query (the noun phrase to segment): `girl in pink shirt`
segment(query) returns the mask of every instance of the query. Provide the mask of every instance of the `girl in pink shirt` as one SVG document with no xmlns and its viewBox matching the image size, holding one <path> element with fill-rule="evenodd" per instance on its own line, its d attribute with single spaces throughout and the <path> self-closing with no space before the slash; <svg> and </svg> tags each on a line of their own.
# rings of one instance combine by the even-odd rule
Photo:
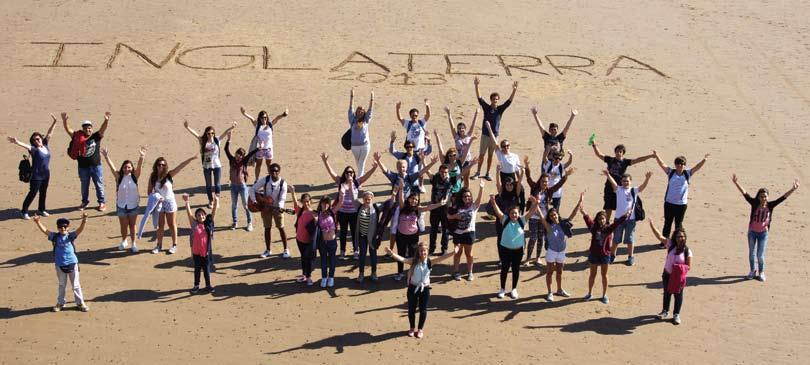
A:
<svg viewBox="0 0 810 365">
<path fill-rule="evenodd" d="M 203 273 L 206 285 L 205 289 L 210 293 L 214 294 L 214 289 L 211 285 L 210 278 L 210 274 L 213 265 L 212 256 L 212 247 L 214 224 L 214 217 L 218 208 L 219 202 L 219 198 L 214 195 L 211 214 L 207 214 L 203 208 L 198 208 L 192 215 L 188 194 L 183 194 L 183 200 L 184 200 L 191 231 L 191 235 L 190 239 L 192 255 L 194 263 L 194 285 L 190 292 L 195 295 L 199 290 L 200 274 Z"/>
<path fill-rule="evenodd" d="M 315 214 L 311 209 L 311 195 L 305 192 L 301 197 L 300 202 L 296 199 L 295 190 L 293 185 L 289 185 L 289 190 L 292 196 L 296 218 L 295 228 L 296 232 L 296 239 L 301 258 L 302 274 L 297 281 L 300 282 L 306 282 L 308 286 L 314 285 L 311 279 L 312 265 L 314 254 L 313 234 L 315 230 Z"/>
<path fill-rule="evenodd" d="M 403 191 L 404 181 L 400 178 L 397 195 L 399 204 L 395 213 L 391 231 L 396 237 L 397 254 L 404 257 L 412 257 L 416 252 L 416 247 L 418 243 L 419 234 L 424 230 L 424 225 L 421 214 L 445 205 L 447 201 L 446 196 L 442 201 L 425 206 L 420 206 L 420 194 L 418 190 L 412 190 L 410 195 L 405 200 Z M 399 282 L 403 277 L 404 265 L 401 261 L 397 263 L 397 273 L 394 279 Z M 433 163 L 438 159 L 434 156 Z"/>
<path fill-rule="evenodd" d="M 676 228 L 670 239 L 664 236 L 654 225 L 655 218 L 648 216 L 651 229 L 658 240 L 663 244 L 667 251 L 662 278 L 664 292 L 663 295 L 663 310 L 656 316 L 660 319 L 665 319 L 668 315 L 670 301 L 672 296 L 675 295 L 675 303 L 673 315 L 673 323 L 677 325 L 681 323 L 680 312 L 683 301 L 683 293 L 686 283 L 686 273 L 691 269 L 692 257 L 692 252 L 686 245 L 687 236 L 684 228 Z M 677 285 L 673 285 L 672 280 L 677 280 Z M 677 287 L 677 290 L 671 290 L 673 286 Z"/>
</svg>

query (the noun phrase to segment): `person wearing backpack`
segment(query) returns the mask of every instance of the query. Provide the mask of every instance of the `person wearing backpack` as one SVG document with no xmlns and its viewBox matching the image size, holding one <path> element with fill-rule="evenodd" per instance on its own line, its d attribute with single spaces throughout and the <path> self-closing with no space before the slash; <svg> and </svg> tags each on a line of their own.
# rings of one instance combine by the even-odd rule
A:
<svg viewBox="0 0 810 365">
<path fill-rule="evenodd" d="M 199 293 L 200 275 L 202 273 L 206 284 L 205 290 L 212 295 L 215 291 L 213 286 L 211 285 L 210 274 L 213 270 L 213 256 L 212 247 L 215 223 L 214 221 L 219 203 L 219 197 L 214 196 L 213 205 L 211 209 L 211 213 L 207 214 L 203 208 L 198 208 L 192 215 L 188 193 L 181 195 L 184 201 L 191 232 L 190 237 L 190 243 L 194 267 L 194 286 L 190 291 L 191 295 Z"/>
<path fill-rule="evenodd" d="M 671 168 L 663 162 L 655 150 L 652 153 L 656 161 L 668 178 L 668 182 L 665 195 L 664 210 L 664 219 L 663 236 L 669 236 L 673 220 L 676 229 L 683 228 L 683 222 L 687 208 L 687 201 L 691 177 L 700 170 L 707 161 L 710 155 L 705 153 L 704 158 L 691 169 L 686 169 L 686 158 L 683 156 L 676 157 L 674 161 L 675 169 Z"/>
<path fill-rule="evenodd" d="M 541 217 L 540 221 L 543 225 L 546 233 L 548 245 L 546 256 L 547 268 L 546 277 L 546 281 L 548 292 L 546 298 L 547 301 L 554 301 L 554 295 L 551 290 L 552 277 L 556 272 L 556 278 L 557 290 L 555 294 L 562 297 L 570 297 L 569 293 L 562 288 L 562 272 L 564 263 L 566 258 L 567 244 L 567 239 L 573 235 L 572 228 L 572 221 L 581 207 L 584 199 L 584 192 L 582 192 L 575 208 L 567 219 L 561 219 L 558 211 L 554 208 L 550 208 L 547 215 L 543 216 L 542 211 L 538 210 L 537 212 Z"/>
<path fill-rule="evenodd" d="M 681 324 L 680 312 L 682 307 L 687 273 L 691 268 L 693 252 L 686 245 L 687 236 L 684 228 L 676 228 L 671 237 L 668 238 L 658 231 L 654 224 L 654 220 L 650 217 L 649 222 L 650 228 L 655 236 L 667 251 L 662 277 L 663 289 L 663 309 L 657 316 L 658 319 L 663 320 L 668 316 L 671 298 L 674 294 L 675 300 L 672 322 L 677 325 Z"/>
<path fill-rule="evenodd" d="M 495 195 L 490 195 L 489 204 L 492 208 L 497 220 L 502 226 L 497 246 L 500 260 L 500 289 L 497 294 L 497 298 L 504 298 L 505 294 L 505 286 L 508 273 L 510 268 L 512 269 L 512 288 L 510 295 L 514 300 L 519 297 L 517 289 L 525 239 L 524 228 L 526 219 L 539 210 L 539 204 L 533 204 L 532 208 L 521 217 L 518 205 L 512 205 L 508 210 L 508 215 L 507 217 L 497 204 Z"/>
<path fill-rule="evenodd" d="M 95 187 L 97 200 L 99 204 L 97 210 L 102 212 L 106 210 L 106 205 L 103 175 L 103 170 L 101 166 L 100 151 L 100 144 L 108 125 L 111 116 L 111 112 L 105 112 L 104 121 L 97 132 L 93 133 L 93 122 L 88 120 L 82 122 L 80 131 L 73 131 L 68 125 L 68 115 L 64 111 L 61 115 L 64 129 L 71 140 L 68 153 L 71 158 L 77 160 L 78 166 L 78 172 L 81 184 L 81 204 L 79 208 L 81 210 L 85 209 L 89 203 L 89 186 L 91 179 Z"/>
<path fill-rule="evenodd" d="M 415 148 L 414 152 L 422 151 L 427 148 L 426 139 L 427 134 L 426 127 L 427 124 L 431 115 L 430 105 L 428 99 L 424 99 L 425 111 L 424 119 L 419 119 L 419 110 L 415 108 L 409 109 L 409 114 L 410 120 L 404 119 L 401 114 L 401 110 L 402 102 L 396 102 L 396 111 L 397 119 L 404 128 L 406 132 L 406 141 L 411 142 Z M 430 154 L 426 152 L 425 155 Z"/>
<path fill-rule="evenodd" d="M 357 212 L 359 205 L 358 201 L 359 197 L 359 189 L 373 174 L 377 168 L 377 164 L 375 162 L 371 169 L 364 175 L 357 176 L 355 169 L 350 166 L 345 167 L 342 174 L 339 177 L 332 168 L 328 160 L 329 156 L 325 153 L 321 153 L 321 158 L 328 173 L 338 187 L 343 193 L 342 205 L 338 209 L 337 217 L 340 230 L 339 236 L 340 248 L 340 257 L 346 259 L 347 238 L 350 230 L 352 234 L 353 254 L 354 259 L 357 259 L 359 255 L 358 244 L 355 239 L 356 235 L 355 229 L 357 224 Z"/>
<path fill-rule="evenodd" d="M 631 186 L 632 182 L 632 176 L 628 173 L 622 174 L 621 185 L 619 187 L 608 170 L 602 170 L 611 185 L 616 195 L 616 216 L 623 215 L 629 211 L 630 215 L 622 224 L 618 225 L 613 233 L 613 241 L 612 252 L 610 261 L 611 265 L 615 260 L 618 248 L 621 243 L 626 243 L 628 255 L 627 265 L 632 267 L 635 263 L 634 250 L 636 221 L 644 218 L 636 215 L 641 207 L 639 195 L 645 190 L 652 175 L 649 171 L 645 174 L 645 181 L 637 188 Z"/>
<path fill-rule="evenodd" d="M 283 246 L 282 258 L 286 259 L 291 258 L 287 243 L 287 237 L 284 225 L 284 207 L 288 186 L 284 179 L 280 178 L 280 164 L 274 163 L 269 166 L 269 175 L 258 179 L 250 189 L 249 194 L 251 202 L 257 202 L 256 196 L 260 194 L 271 201 L 271 206 L 261 211 L 261 216 L 264 228 L 264 235 L 265 251 L 259 256 L 262 258 L 269 258 L 272 254 L 271 248 L 273 223 L 275 223 L 280 235 Z"/>
<path fill-rule="evenodd" d="M 214 126 L 207 126 L 202 135 L 190 127 L 188 121 L 184 121 L 184 128 L 198 140 L 200 147 L 200 152 L 203 171 L 206 190 L 206 194 L 208 198 L 208 209 L 212 208 L 213 204 L 213 194 L 219 195 L 221 191 L 221 186 L 220 182 L 222 165 L 220 159 L 220 140 L 224 139 L 237 125 L 236 121 L 217 138 Z"/>
<path fill-rule="evenodd" d="M 568 154 L 568 161 L 564 163 L 562 161 L 564 153 L 556 147 L 548 147 L 544 152 L 543 163 L 541 167 L 542 171 L 549 176 L 549 184 L 552 186 L 558 183 L 565 175 L 565 170 L 571 167 L 573 159 L 573 154 L 569 149 Z M 561 203 L 562 193 L 563 193 L 562 189 L 558 189 L 552 194 L 551 201 L 551 206 L 559 211 Z"/>
<path fill-rule="evenodd" d="M 430 276 L 433 264 L 442 262 L 458 254 L 460 249 L 458 245 L 454 246 L 454 251 L 431 260 L 428 254 L 428 248 L 426 244 L 420 243 L 417 247 L 415 252 L 411 260 L 393 252 L 390 247 L 385 248 L 386 252 L 396 261 L 401 264 L 407 263 L 410 265 L 407 276 L 407 281 L 408 285 L 406 294 L 408 303 L 408 316 L 410 327 L 406 335 L 420 339 L 424 337 L 424 327 L 427 317 L 427 308 L 430 296 L 431 289 Z M 416 314 L 417 306 L 419 311 L 419 317 L 418 328 L 416 321 Z"/>
<path fill-rule="evenodd" d="M 418 243 L 420 233 L 424 231 L 424 226 L 423 213 L 437 208 L 443 206 L 447 203 L 447 197 L 438 202 L 424 206 L 420 206 L 420 192 L 412 190 L 409 196 L 405 199 L 403 191 L 404 182 L 401 178 L 397 194 L 398 207 L 395 210 L 392 220 L 391 229 L 391 234 L 396 236 L 397 253 L 402 256 L 407 257 L 412 257 L 415 253 L 416 247 Z M 400 281 L 403 277 L 403 265 L 401 262 L 397 264 L 397 273 L 393 280 Z M 435 156 L 432 163 L 435 163 L 437 158 Z"/>
<path fill-rule="evenodd" d="M 288 189 L 292 197 L 296 219 L 294 226 L 296 233 L 296 241 L 299 249 L 301 260 L 302 275 L 298 277 L 298 282 L 305 282 L 309 286 L 314 285 L 311 277 L 312 267 L 315 251 L 314 239 L 316 224 L 315 214 L 311 208 L 311 196 L 307 193 L 301 194 L 300 203 L 296 198 L 294 185 L 290 185 Z"/>
<path fill-rule="evenodd" d="M 350 92 L 350 100 L 348 112 L 348 118 L 350 134 L 350 148 L 355 160 L 359 176 L 365 175 L 365 165 L 371 149 L 369 134 L 369 125 L 372 119 L 372 111 L 374 99 L 374 92 L 371 90 L 368 109 L 365 109 L 361 106 L 354 107 L 354 89 L 352 88 Z"/>
<path fill-rule="evenodd" d="M 136 166 L 129 160 L 123 160 L 120 170 L 116 168 L 106 148 L 102 148 L 101 152 L 115 179 L 117 187 L 116 192 L 117 196 L 116 201 L 116 214 L 119 220 L 120 229 L 122 241 L 118 247 L 119 250 L 126 250 L 128 245 L 127 238 L 127 230 L 132 244 L 131 252 L 136 254 L 139 250 L 136 241 L 136 232 L 135 227 L 137 219 L 140 198 L 138 186 L 138 180 L 141 174 L 142 166 L 146 151 L 146 147 L 142 146 L 139 150 L 139 158 Z"/>
<path fill-rule="evenodd" d="M 249 161 L 250 166 L 255 164 L 255 180 L 261 176 L 261 169 L 262 161 L 264 161 L 269 172 L 274 155 L 273 152 L 273 142 L 274 128 L 279 121 L 289 115 L 289 110 L 285 108 L 284 112 L 270 120 L 267 112 L 262 110 L 255 119 L 247 113 L 244 107 L 240 107 L 241 114 L 250 121 L 255 128 L 255 133 L 253 138 L 249 147 L 250 151 L 257 149 L 259 150 Z"/>
<path fill-rule="evenodd" d="M 75 241 L 85 228 L 88 214 L 83 211 L 81 225 L 74 231 L 69 231 L 70 221 L 65 218 L 59 218 L 56 222 L 58 231 L 54 232 L 47 230 L 42 223 L 39 216 L 35 215 L 33 220 L 38 229 L 47 236 L 53 247 L 56 274 L 58 280 L 57 303 L 53 308 L 53 312 L 60 312 L 64 307 L 66 303 L 65 298 L 65 288 L 69 279 L 73 289 L 74 297 L 78 309 L 84 312 L 89 311 L 89 307 L 85 303 L 82 290 L 79 279 L 79 269 L 78 260 L 76 253 Z"/>
<path fill-rule="evenodd" d="M 750 196 L 738 183 L 736 174 L 732 174 L 732 181 L 751 207 L 748 226 L 748 253 L 750 270 L 747 279 L 756 279 L 763 282 L 766 280 L 765 273 L 765 251 L 767 246 L 773 212 L 774 208 L 780 204 L 796 190 L 800 187 L 798 177 L 794 182 L 792 188 L 786 192 L 780 197 L 772 201 L 768 201 L 769 192 L 767 188 L 761 188 L 758 190 L 755 198 Z"/>
<path fill-rule="evenodd" d="M 30 205 L 37 194 L 39 194 L 38 205 L 38 214 L 45 217 L 50 216 L 46 210 L 46 199 L 50 176 L 49 165 L 51 154 L 48 144 L 53 133 L 57 119 L 51 114 L 53 120 L 48 130 L 44 136 L 38 132 L 33 132 L 29 139 L 30 144 L 26 144 L 9 135 L 7 138 L 9 142 L 23 148 L 29 152 L 31 162 L 28 165 L 28 171 L 20 171 L 21 175 L 21 181 L 29 183 L 29 191 L 24 199 L 22 206 L 21 213 L 22 218 L 27 220 L 30 219 L 28 212 Z"/>
</svg>

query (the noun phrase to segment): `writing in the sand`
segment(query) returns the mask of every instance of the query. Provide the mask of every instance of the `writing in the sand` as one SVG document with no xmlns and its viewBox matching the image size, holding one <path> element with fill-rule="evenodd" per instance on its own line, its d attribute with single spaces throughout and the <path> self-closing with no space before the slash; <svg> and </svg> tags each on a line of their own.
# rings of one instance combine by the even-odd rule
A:
<svg viewBox="0 0 810 365">
<path fill-rule="evenodd" d="M 358 81 L 368 83 L 387 83 L 404 86 L 419 85 L 443 85 L 454 75 L 546 77 L 552 76 L 585 75 L 592 77 L 608 77 L 626 73 L 633 73 L 654 78 L 670 78 L 664 72 L 638 57 L 620 54 L 600 61 L 586 56 L 569 54 L 550 54 L 539 56 L 517 53 L 427 53 L 389 52 L 383 56 L 354 51 L 330 66 L 312 66 L 308 58 L 303 65 L 275 65 L 270 47 L 239 44 L 223 45 L 185 46 L 179 42 L 165 46 L 162 51 L 144 51 L 144 47 L 128 43 L 38 41 L 29 43 L 34 47 L 40 47 L 42 58 L 22 66 L 36 68 L 79 68 L 112 70 L 139 61 L 155 72 L 171 67 L 178 67 L 197 70 L 224 71 L 242 69 L 276 72 L 316 72 L 327 73 L 328 80 L 345 81 Z"/>
</svg>

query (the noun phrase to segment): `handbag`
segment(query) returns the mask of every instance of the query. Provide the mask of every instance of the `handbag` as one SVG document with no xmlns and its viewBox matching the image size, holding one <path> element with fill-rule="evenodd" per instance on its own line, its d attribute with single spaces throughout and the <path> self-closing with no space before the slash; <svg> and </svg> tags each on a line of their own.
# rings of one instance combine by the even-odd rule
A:
<svg viewBox="0 0 810 365">
<path fill-rule="evenodd" d="M 351 144 L 351 128 L 350 128 L 342 135 L 341 139 L 341 143 L 342 147 L 346 150 L 351 150 L 352 145 Z"/>
</svg>

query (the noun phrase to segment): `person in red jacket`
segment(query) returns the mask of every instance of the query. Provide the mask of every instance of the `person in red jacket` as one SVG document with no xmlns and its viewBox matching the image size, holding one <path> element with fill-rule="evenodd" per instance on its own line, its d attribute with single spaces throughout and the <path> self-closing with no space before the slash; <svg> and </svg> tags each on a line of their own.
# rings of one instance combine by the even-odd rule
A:
<svg viewBox="0 0 810 365">
<path fill-rule="evenodd" d="M 626 221 L 634 209 L 629 209 L 626 214 L 615 220 L 612 224 L 608 225 L 605 211 L 599 211 L 593 220 L 580 205 L 580 211 L 591 234 L 591 240 L 588 259 L 590 264 L 589 286 L 588 293 L 584 298 L 586 302 L 592 298 L 592 290 L 594 285 L 598 266 L 601 270 L 603 294 L 600 300 L 603 304 L 608 304 L 609 300 L 607 295 L 608 281 L 608 269 L 610 260 L 612 236 L 615 228 Z"/>
<path fill-rule="evenodd" d="M 665 247 L 667 251 L 662 278 L 664 292 L 663 295 L 663 309 L 657 316 L 658 319 L 665 319 L 668 315 L 670 301 L 672 296 L 675 295 L 675 303 L 673 315 L 673 323 L 677 325 L 681 323 L 680 312 L 683 300 L 683 292 L 685 285 L 686 273 L 691 269 L 692 257 L 692 252 L 686 245 L 686 232 L 681 228 L 676 228 L 670 239 L 665 236 L 654 226 L 654 219 L 650 217 L 649 222 L 651 229 L 656 237 Z M 671 289 L 673 280 L 680 280 L 675 290 Z M 676 270 L 678 265 L 686 265 L 686 270 Z M 675 271 L 679 271 L 681 274 L 679 277 Z"/>
</svg>

